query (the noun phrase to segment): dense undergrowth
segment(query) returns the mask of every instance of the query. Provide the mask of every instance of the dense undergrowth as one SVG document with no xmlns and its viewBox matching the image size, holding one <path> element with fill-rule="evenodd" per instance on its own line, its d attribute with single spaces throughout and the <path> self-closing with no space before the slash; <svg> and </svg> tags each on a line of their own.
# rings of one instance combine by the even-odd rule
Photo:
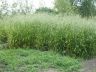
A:
<svg viewBox="0 0 96 72">
<path fill-rule="evenodd" d="M 60 54 L 48 51 L 41 52 L 41 51 L 30 49 L 5 49 L 7 50 L 3 49 L 5 50 L 0 50 L 0 72 L 47 72 L 47 70 L 53 69 L 59 72 L 79 72 L 80 66 L 80 62 L 78 60 L 71 58 L 67 56 L 61 56 Z"/>
<path fill-rule="evenodd" d="M 31 15 L 21 16 L 22 15 L 10 17 L 5 17 L 4 19 L 0 20 L 0 44 L 7 43 L 9 48 L 19 48 L 17 47 L 25 48 L 27 47 L 37 49 L 46 51 L 48 50 L 52 50 L 60 53 L 66 55 L 66 54 L 71 56 L 78 57 L 88 58 L 92 57 L 96 55 L 96 23 L 94 19 L 93 19 L 86 20 L 88 19 L 82 19 L 78 16 L 63 16 L 57 15 L 39 14 L 33 14 L 35 15 Z"/>
</svg>

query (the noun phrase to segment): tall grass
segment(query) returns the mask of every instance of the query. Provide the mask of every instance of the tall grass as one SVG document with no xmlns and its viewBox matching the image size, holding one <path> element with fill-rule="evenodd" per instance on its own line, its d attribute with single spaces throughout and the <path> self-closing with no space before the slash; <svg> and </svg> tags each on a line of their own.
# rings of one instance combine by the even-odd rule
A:
<svg viewBox="0 0 96 72">
<path fill-rule="evenodd" d="M 33 14 L 35 15 L 30 15 L 24 16 L 18 15 L 20 16 L 7 17 L 0 21 L 0 41 L 7 42 L 9 47 L 10 48 L 14 48 L 12 47 L 19 48 L 17 47 L 25 48 L 27 47 L 37 49 L 46 51 L 49 50 L 53 50 L 66 55 L 66 54 L 71 56 L 88 58 L 96 55 L 96 24 L 94 19 L 86 20 L 87 19 L 82 19 L 78 16 L 63 16 L 55 15 L 57 16 L 45 14 Z"/>
</svg>

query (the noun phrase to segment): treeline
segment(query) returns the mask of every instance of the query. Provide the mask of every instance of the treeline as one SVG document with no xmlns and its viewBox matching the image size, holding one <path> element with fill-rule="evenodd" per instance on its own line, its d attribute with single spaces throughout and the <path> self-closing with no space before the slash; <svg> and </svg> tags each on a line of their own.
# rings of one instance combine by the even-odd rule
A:
<svg viewBox="0 0 96 72">
<path fill-rule="evenodd" d="M 78 14 L 82 17 L 88 17 L 86 18 L 92 17 L 96 15 L 96 0 L 55 0 L 55 4 L 54 2 L 55 5 L 53 9 L 51 9 L 46 7 L 42 7 L 36 10 L 35 13 L 41 12 L 45 12 L 55 14 L 62 13 L 63 14 L 67 13 L 65 14 Z M 12 14 L 13 15 L 18 13 L 25 14 L 30 13 L 34 13 L 34 11 L 32 5 L 29 6 L 28 1 L 29 0 L 23 0 L 25 1 L 25 5 L 24 6 L 22 2 L 13 3 L 10 9 L 9 6 L 7 2 L 8 1 L 2 1 L 4 0 L 0 1 L 2 2 L 2 5 L 0 7 L 0 17 L 1 17 L 3 13 L 3 15 L 7 15 L 10 14 L 8 15 Z"/>
<path fill-rule="evenodd" d="M 55 1 L 55 6 L 58 10 L 59 12 L 64 13 L 71 13 L 72 14 L 73 13 L 81 15 L 81 17 L 92 17 L 96 15 L 96 8 L 95 3 L 96 5 L 96 0 L 55 0 L 56 2 Z"/>
<path fill-rule="evenodd" d="M 0 0 L 0 16 L 1 18 L 3 14 L 3 16 L 6 15 L 13 15 L 18 13 L 23 14 L 31 13 L 33 8 L 31 7 L 33 6 L 28 4 L 28 0 L 24 0 L 25 4 L 24 5 L 22 1 L 20 1 L 14 2 L 11 6 L 11 4 L 6 1 L 8 0 Z"/>
</svg>

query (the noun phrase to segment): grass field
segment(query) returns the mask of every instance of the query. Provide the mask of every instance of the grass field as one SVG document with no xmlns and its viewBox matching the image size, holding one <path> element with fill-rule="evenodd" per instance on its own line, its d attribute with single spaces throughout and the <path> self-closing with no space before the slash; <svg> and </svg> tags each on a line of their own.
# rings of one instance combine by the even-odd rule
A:
<svg viewBox="0 0 96 72">
<path fill-rule="evenodd" d="M 80 67 L 80 62 L 77 60 L 66 56 L 62 56 L 58 54 L 51 51 L 42 51 L 44 52 L 40 51 L 31 49 L 3 49 L 5 50 L 0 50 L 0 72 L 43 72 L 45 70 L 47 71 L 49 69 L 53 69 L 59 72 L 78 72 L 78 71 Z"/>
<path fill-rule="evenodd" d="M 81 18 L 78 16 L 70 16 L 66 15 L 62 16 L 60 15 L 42 14 L 38 13 L 40 14 L 26 15 L 8 16 L 7 16 L 2 19 L 0 19 L 0 72 L 46 72 L 48 69 L 49 71 L 54 70 L 58 72 L 79 72 L 80 66 L 81 66 L 80 62 L 78 58 L 82 59 L 83 58 L 91 58 L 95 56 L 96 56 L 96 25 L 95 18 L 93 19 L 85 19 Z"/>
<path fill-rule="evenodd" d="M 6 17 L 1 20 L 0 21 L 0 42 L 1 44 L 5 44 L 6 43 L 9 48 L 24 48 L 29 47 L 27 48 L 32 48 L 44 51 L 52 50 L 56 52 L 58 52 L 64 55 L 67 55 L 75 57 L 79 57 L 88 58 L 92 57 L 96 55 L 96 24 L 95 19 L 83 19 L 78 16 L 70 16 L 66 15 L 62 16 L 58 15 L 44 14 L 34 14 L 32 15 L 24 15 L 26 16 L 19 15 L 10 17 Z"/>
</svg>

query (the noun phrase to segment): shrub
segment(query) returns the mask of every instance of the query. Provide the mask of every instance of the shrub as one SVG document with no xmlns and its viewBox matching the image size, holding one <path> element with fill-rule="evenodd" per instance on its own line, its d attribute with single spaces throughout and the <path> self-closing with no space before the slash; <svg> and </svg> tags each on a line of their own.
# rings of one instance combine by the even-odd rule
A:
<svg viewBox="0 0 96 72">
<path fill-rule="evenodd" d="M 53 9 L 52 9 L 45 7 L 40 7 L 42 8 L 37 9 L 35 13 L 48 13 L 57 14 L 58 12 Z"/>
</svg>

